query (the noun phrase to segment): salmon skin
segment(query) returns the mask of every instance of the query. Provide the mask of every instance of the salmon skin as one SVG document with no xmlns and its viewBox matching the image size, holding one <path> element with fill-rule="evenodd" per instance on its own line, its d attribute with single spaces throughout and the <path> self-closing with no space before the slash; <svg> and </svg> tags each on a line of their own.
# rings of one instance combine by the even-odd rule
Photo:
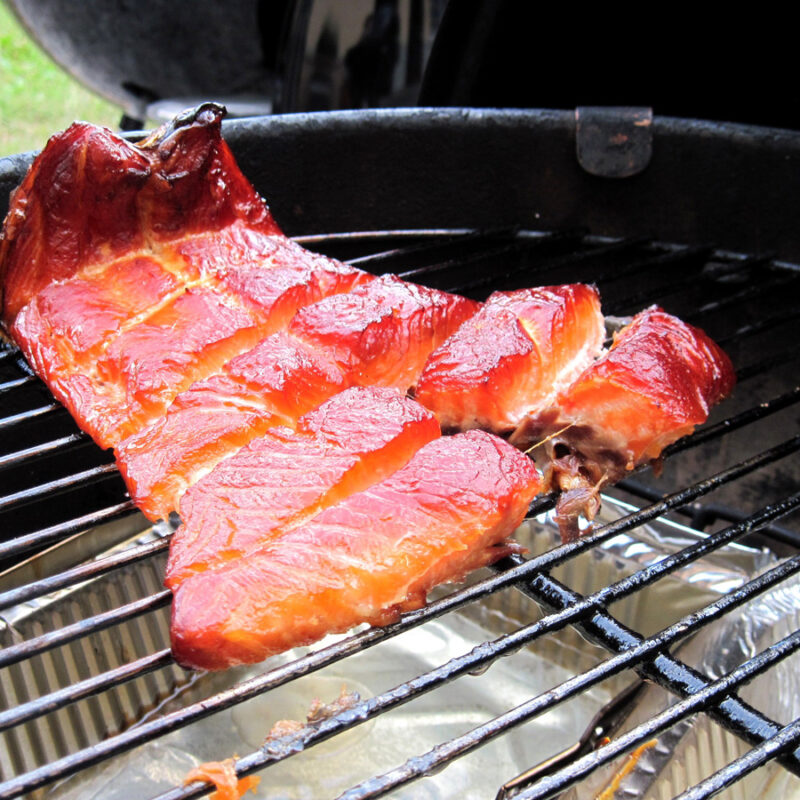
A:
<svg viewBox="0 0 800 800">
<path fill-rule="evenodd" d="M 311 643 L 332 632 L 343 632 L 362 622 L 384 625 L 396 620 L 401 612 L 423 606 L 428 590 L 442 582 L 462 579 L 467 572 L 492 562 L 514 550 L 507 538 L 524 518 L 531 500 L 541 487 L 538 472 L 527 457 L 497 437 L 479 430 L 435 439 L 420 449 L 402 469 L 362 492 L 353 494 L 304 524 L 280 534 L 243 559 L 184 579 L 174 594 L 171 629 L 173 654 L 183 666 L 217 670 L 238 664 L 255 662 L 290 648 Z"/>
<path fill-rule="evenodd" d="M 7 328 L 12 326 L 18 312 L 44 288 L 133 253 L 168 252 L 186 238 L 245 228 L 250 249 L 261 244 L 271 250 L 272 237 L 282 235 L 264 202 L 241 173 L 219 131 L 223 108 L 209 103 L 180 116 L 137 145 L 129 143 L 107 129 L 79 122 L 51 138 L 12 197 L 0 247 L 0 284 L 3 288 L 2 318 Z M 179 272 L 186 269 L 185 259 L 173 259 L 172 268 Z"/>
<path fill-rule="evenodd" d="M 415 399 L 435 412 L 443 428 L 457 430 L 480 428 L 503 434 L 511 433 L 527 415 L 534 416 L 551 404 L 559 390 L 568 384 L 601 353 L 605 331 L 598 292 L 593 286 L 574 284 L 493 293 L 483 307 L 431 354 L 414 390 Z"/>
<path fill-rule="evenodd" d="M 173 589 L 188 576 L 201 571 L 211 572 L 233 560 L 241 559 L 265 541 L 404 465 L 422 445 L 439 436 L 439 427 L 432 413 L 393 389 L 355 387 L 338 394 L 298 420 L 296 430 L 284 427 L 272 428 L 227 459 L 189 489 L 179 504 L 183 523 L 171 541 L 165 584 Z"/>
<path fill-rule="evenodd" d="M 708 417 L 711 408 L 734 390 L 735 373 L 728 355 L 703 332 L 654 306 L 639 313 L 617 336 L 606 354 L 587 369 L 556 398 L 555 405 L 537 417 L 526 420 L 510 439 L 523 449 L 540 442 L 547 459 L 546 481 L 549 488 L 562 491 L 558 512 L 564 522 L 561 530 L 571 537 L 577 533 L 574 524 L 580 512 L 591 518 L 598 507 L 597 493 L 600 486 L 613 483 L 638 466 L 658 460 L 666 446 L 689 434 Z"/>
</svg>

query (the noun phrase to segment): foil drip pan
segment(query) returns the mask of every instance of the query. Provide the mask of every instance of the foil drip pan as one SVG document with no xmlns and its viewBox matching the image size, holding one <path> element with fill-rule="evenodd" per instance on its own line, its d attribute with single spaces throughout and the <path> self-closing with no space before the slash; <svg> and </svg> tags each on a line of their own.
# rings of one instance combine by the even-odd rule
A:
<svg viewBox="0 0 800 800">
<path fill-rule="evenodd" d="M 377 695 L 542 616 L 539 606 L 512 587 L 238 705 L 176 731 L 37 793 L 37 797 L 77 800 L 153 797 L 180 784 L 189 770 L 201 762 L 244 755 L 264 746 L 272 726 L 280 720 L 304 720 L 314 702 L 332 703 L 344 692 L 354 701 Z M 450 738 L 463 733 L 606 659 L 607 654 L 569 627 L 496 661 L 482 674 L 466 675 L 264 770 L 257 798 L 333 798 L 354 784 L 392 768 Z M 218 673 L 191 673 L 172 665 L 0 733 L 0 770 L 10 777 L 286 664 L 308 650 L 298 649 L 255 666 Z M 577 742 L 596 712 L 637 677 L 631 671 L 609 680 L 452 763 L 442 771 L 394 792 L 395 798 L 493 798 L 501 784 Z M 701 716 L 667 733 L 619 780 L 624 760 L 598 771 L 563 796 L 567 800 L 599 797 L 667 799 L 747 750 L 747 745 Z M 166 606 L 0 671 L 0 704 L 6 708 L 168 646 L 169 610 Z M 769 551 L 731 545 L 611 606 L 615 617 L 644 635 L 654 633 L 777 563 Z M 793 579 L 706 629 L 680 648 L 680 658 L 715 677 L 800 626 L 800 585 Z M 58 628 L 72 620 L 160 591 L 165 558 L 164 554 L 6 612 L 3 645 Z M 596 547 L 552 571 L 554 576 L 582 594 L 590 593 L 702 538 L 704 534 L 662 519 Z M 741 696 L 781 723 L 800 716 L 797 663 L 791 657 L 744 689 Z M 800 781 L 774 762 L 719 796 L 730 798 L 800 798 Z M 559 540 L 551 519 L 547 515 L 522 525 L 516 537 L 534 554 L 552 548 Z M 675 701 L 675 697 L 650 685 L 632 707 L 623 731 Z M 135 545 L 169 533 L 169 527 L 149 526 L 143 525 L 114 548 Z M 632 509 L 606 496 L 600 522 L 610 521 Z M 68 544 L 36 558 L 69 561 Z M 313 648 L 329 646 L 333 636 Z M 617 792 L 603 794 L 613 782 Z"/>
</svg>

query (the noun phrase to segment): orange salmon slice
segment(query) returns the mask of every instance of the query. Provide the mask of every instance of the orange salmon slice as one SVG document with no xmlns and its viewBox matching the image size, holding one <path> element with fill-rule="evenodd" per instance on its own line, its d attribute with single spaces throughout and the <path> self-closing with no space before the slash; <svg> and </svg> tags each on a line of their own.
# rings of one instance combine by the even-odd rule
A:
<svg viewBox="0 0 800 800">
<path fill-rule="evenodd" d="M 389 624 L 403 611 L 421 607 L 429 590 L 442 582 L 461 579 L 468 572 L 502 557 L 514 548 L 506 539 L 519 526 L 540 486 L 538 474 L 529 458 L 497 437 L 477 430 L 428 442 L 400 471 L 328 508 L 307 523 L 280 534 L 249 555 L 212 572 L 199 573 L 185 580 L 175 593 L 172 615 L 172 646 L 176 659 L 185 666 L 213 669 L 254 662 L 296 646 L 310 644 L 328 633 L 347 631 L 358 623 Z"/>
<path fill-rule="evenodd" d="M 633 321 L 618 334 L 609 352 L 589 368 L 557 398 L 562 420 L 574 426 L 563 434 L 564 441 L 573 441 L 577 448 L 613 450 L 627 470 L 645 461 L 658 457 L 663 448 L 685 435 L 707 419 L 711 407 L 732 391 L 735 381 L 735 374 L 729 358 L 705 333 L 656 307 L 652 307 L 636 315 Z"/>
<path fill-rule="evenodd" d="M 178 280 L 155 260 L 144 255 L 115 261 L 85 277 L 71 279 L 45 287 L 17 317 L 13 332 L 21 342 L 29 358 L 47 381 L 51 375 L 64 374 L 71 370 L 88 369 L 94 362 L 104 346 L 115 336 L 123 325 L 160 303 L 180 287 Z"/>
<path fill-rule="evenodd" d="M 479 428 L 503 434 L 513 430 L 527 414 L 534 415 L 552 401 L 561 387 L 569 383 L 601 353 L 604 336 L 604 326 L 598 293 L 593 286 L 575 284 L 493 293 L 479 312 L 467 321 L 430 356 L 413 393 L 421 403 L 435 412 L 444 429 L 461 429 Z"/>
<path fill-rule="evenodd" d="M 296 419 L 346 387 L 342 372 L 324 357 L 286 333 L 279 333 L 266 338 L 254 348 L 227 363 L 220 374 L 198 382 L 177 396 L 164 415 L 122 442 L 115 451 L 118 464 L 134 501 L 150 520 L 164 518 L 176 508 L 183 493 L 222 460 L 274 426 L 293 426 Z"/>
<path fill-rule="evenodd" d="M 257 321 L 246 311 L 209 289 L 200 287 L 188 290 L 150 317 L 113 340 L 97 364 L 96 391 L 102 395 L 109 395 L 117 404 L 107 420 L 107 430 L 98 431 L 96 437 L 102 446 L 113 446 L 163 412 L 177 395 L 193 383 L 217 372 L 226 361 L 255 345 L 261 337 Z"/>
<path fill-rule="evenodd" d="M 297 431 L 284 427 L 271 429 L 222 462 L 187 491 L 180 503 L 180 515 L 183 523 L 172 539 L 165 583 L 172 590 L 190 574 L 209 571 L 247 554 L 280 531 L 301 522 L 324 508 L 377 481 L 404 465 L 422 445 L 439 436 L 439 428 L 434 416 L 417 403 L 390 389 L 353 387 L 332 397 L 316 410 L 298 420 Z"/>
<path fill-rule="evenodd" d="M 384 275 L 347 293 L 329 297 L 298 311 L 289 328 L 290 332 L 311 344 L 325 350 L 358 385 L 390 386 L 405 391 L 414 383 L 430 353 L 480 307 L 476 301 L 409 283 L 390 275 Z"/>
<path fill-rule="evenodd" d="M 218 279 L 223 286 L 259 313 L 266 316 L 268 329 L 274 331 L 285 329 L 299 309 L 329 296 L 349 291 L 356 286 L 372 281 L 375 277 L 368 273 L 308 251 L 284 237 L 266 263 L 253 259 L 242 264 L 228 263 L 220 273 Z"/>
</svg>

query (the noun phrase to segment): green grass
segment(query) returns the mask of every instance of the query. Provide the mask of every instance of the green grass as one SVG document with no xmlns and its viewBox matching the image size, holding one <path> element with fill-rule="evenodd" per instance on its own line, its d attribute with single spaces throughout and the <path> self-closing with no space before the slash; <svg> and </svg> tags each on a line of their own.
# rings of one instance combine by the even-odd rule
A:
<svg viewBox="0 0 800 800">
<path fill-rule="evenodd" d="M 50 135 L 65 128 L 74 120 L 80 119 L 116 128 L 122 115 L 121 109 L 82 86 L 50 59 L 31 39 L 7 6 L 0 0 L 0 156 L 42 148 Z"/>
</svg>

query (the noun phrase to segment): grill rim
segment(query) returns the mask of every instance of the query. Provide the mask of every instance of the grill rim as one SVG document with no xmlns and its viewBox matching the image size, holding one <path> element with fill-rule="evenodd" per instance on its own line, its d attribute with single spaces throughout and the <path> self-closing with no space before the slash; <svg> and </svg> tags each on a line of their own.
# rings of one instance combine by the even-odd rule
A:
<svg viewBox="0 0 800 800">
<path fill-rule="evenodd" d="M 575 153 L 575 112 L 547 109 L 404 108 L 302 113 L 223 121 L 223 132 L 243 170 L 262 195 L 269 198 L 272 211 L 288 235 L 301 235 L 324 230 L 381 230 L 389 217 L 395 229 L 523 226 L 556 230 L 587 226 L 608 235 L 630 239 L 645 232 L 652 239 L 682 243 L 711 242 L 722 249 L 800 262 L 800 237 L 794 221 L 800 183 L 800 131 L 656 115 L 653 119 L 654 158 L 644 174 L 624 180 L 596 179 L 578 168 Z M 0 215 L 5 216 L 8 197 L 27 170 L 36 153 L 24 153 L 0 158 Z M 452 213 L 452 197 L 459 197 L 459 214 Z M 125 136 L 135 141 L 147 132 L 135 132 Z M 360 210 L 354 224 L 350 209 Z"/>
</svg>

